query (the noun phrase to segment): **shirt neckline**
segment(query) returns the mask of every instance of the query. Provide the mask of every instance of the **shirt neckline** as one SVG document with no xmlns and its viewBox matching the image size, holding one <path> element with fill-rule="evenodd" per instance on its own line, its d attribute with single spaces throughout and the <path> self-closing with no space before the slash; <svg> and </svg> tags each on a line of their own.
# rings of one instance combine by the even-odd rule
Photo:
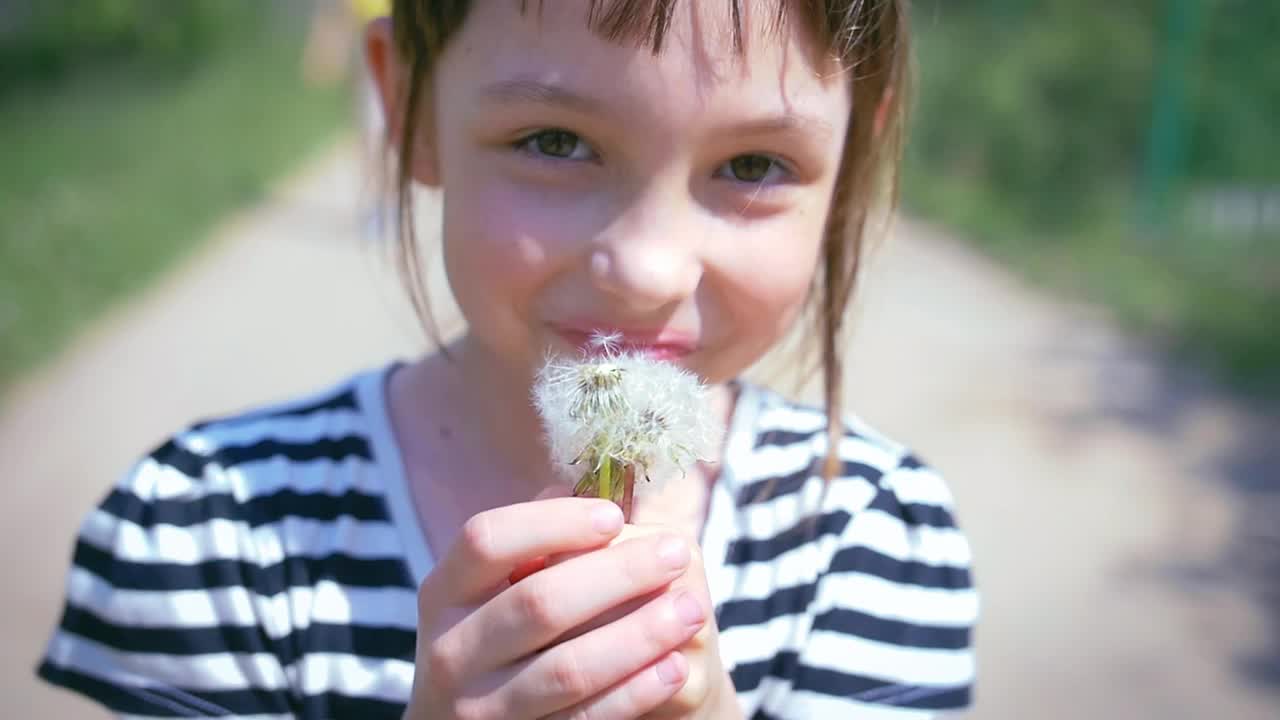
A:
<svg viewBox="0 0 1280 720">
<path fill-rule="evenodd" d="M 426 536 L 417 515 L 414 502 L 408 486 L 402 454 L 392 428 L 387 399 L 389 382 L 394 372 L 404 366 L 404 362 L 397 360 L 379 369 L 365 374 L 360 381 L 357 389 L 368 420 L 372 454 L 376 470 L 381 476 L 387 508 L 392 523 L 400 535 L 406 558 L 415 586 L 420 585 L 435 565 Z"/>
</svg>

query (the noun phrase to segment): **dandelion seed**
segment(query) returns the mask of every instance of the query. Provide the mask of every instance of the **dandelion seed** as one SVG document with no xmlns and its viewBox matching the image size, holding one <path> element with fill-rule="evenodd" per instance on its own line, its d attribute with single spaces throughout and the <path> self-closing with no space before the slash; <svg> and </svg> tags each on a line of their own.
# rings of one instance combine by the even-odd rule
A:
<svg viewBox="0 0 1280 720">
<path fill-rule="evenodd" d="M 598 331 L 591 334 L 588 340 L 588 346 L 593 349 L 600 351 L 609 356 L 616 354 L 621 347 L 623 336 L 621 332 L 616 331 L 604 332 Z"/>
</svg>

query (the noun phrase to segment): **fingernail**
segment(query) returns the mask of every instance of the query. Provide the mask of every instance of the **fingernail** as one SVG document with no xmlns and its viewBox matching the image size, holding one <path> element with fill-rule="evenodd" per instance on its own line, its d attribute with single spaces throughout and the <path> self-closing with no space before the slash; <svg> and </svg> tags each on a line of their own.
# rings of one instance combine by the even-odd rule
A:
<svg viewBox="0 0 1280 720">
<path fill-rule="evenodd" d="M 612 533 L 618 531 L 621 527 L 623 523 L 623 519 L 621 509 L 616 505 L 611 502 L 599 507 L 592 511 L 592 523 L 595 530 L 601 533 Z"/>
<path fill-rule="evenodd" d="M 683 592 L 674 599 L 675 608 L 677 615 L 682 621 L 688 625 L 692 625 L 700 623 L 703 619 L 703 612 L 701 606 L 693 596 L 687 592 Z"/>
<path fill-rule="evenodd" d="M 656 671 L 660 679 L 664 684 L 673 685 L 680 683 L 683 678 L 684 672 L 681 653 L 673 653 L 657 664 Z"/>
<path fill-rule="evenodd" d="M 672 537 L 663 541 L 658 549 L 658 555 L 662 564 L 669 569 L 673 570 L 683 568 L 688 564 L 690 557 L 689 549 L 687 543 L 679 538 Z"/>
</svg>

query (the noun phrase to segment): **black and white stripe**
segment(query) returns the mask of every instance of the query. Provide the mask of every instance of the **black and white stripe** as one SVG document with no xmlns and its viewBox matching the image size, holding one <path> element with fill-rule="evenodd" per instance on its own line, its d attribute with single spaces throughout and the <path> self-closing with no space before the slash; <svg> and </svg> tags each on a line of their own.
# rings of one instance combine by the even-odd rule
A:
<svg viewBox="0 0 1280 720">
<path fill-rule="evenodd" d="M 915 718 L 968 705 L 974 676 L 971 634 L 979 609 L 969 570 L 969 544 L 954 524 L 950 493 L 938 475 L 901 447 L 852 417 L 838 449 L 842 471 L 825 492 L 819 470 L 827 448 L 824 413 L 794 405 L 773 394 L 758 393 L 752 430 L 756 440 L 730 459 L 722 483 L 734 496 L 734 534 L 725 557 L 725 600 L 718 607 L 721 652 L 749 718 Z"/>
<path fill-rule="evenodd" d="M 399 718 L 412 684 L 417 585 L 430 566 L 422 535 L 403 507 L 403 480 L 381 399 L 387 368 L 365 373 L 316 395 L 238 416 L 202 422 L 180 432 L 136 463 L 81 525 L 68 578 L 64 613 L 38 672 L 45 680 L 90 696 L 125 717 Z M 843 471 L 825 492 L 818 471 L 826 448 L 825 415 L 751 386 L 743 386 L 703 540 L 723 655 L 748 718 L 916 718 L 968 704 L 974 672 L 970 633 L 978 615 L 967 542 L 954 524 L 951 495 L 939 476 L 903 448 L 852 417 L 838 449 Z"/>
</svg>

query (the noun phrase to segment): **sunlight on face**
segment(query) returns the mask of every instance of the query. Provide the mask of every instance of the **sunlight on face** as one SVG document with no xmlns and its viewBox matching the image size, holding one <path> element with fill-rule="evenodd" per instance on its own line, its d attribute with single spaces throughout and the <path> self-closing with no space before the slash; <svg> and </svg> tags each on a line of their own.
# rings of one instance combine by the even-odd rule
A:
<svg viewBox="0 0 1280 720">
<path fill-rule="evenodd" d="M 528 373 L 547 348 L 565 351 L 584 330 L 619 329 L 634 343 L 665 343 L 672 358 L 714 383 L 740 374 L 784 334 L 806 297 L 814 270 L 851 107 L 847 78 L 816 59 L 801 22 L 790 22 L 782 34 L 767 31 L 772 2 L 745 3 L 743 54 L 733 48 L 728 15 L 722 3 L 679 2 L 662 53 L 607 42 L 586 27 L 586 1 L 558 0 L 522 14 L 516 1 L 479 1 L 441 58 L 434 75 L 435 138 L 444 197 L 443 243 L 449 281 L 470 327 L 469 341 L 517 372 Z"/>
</svg>

